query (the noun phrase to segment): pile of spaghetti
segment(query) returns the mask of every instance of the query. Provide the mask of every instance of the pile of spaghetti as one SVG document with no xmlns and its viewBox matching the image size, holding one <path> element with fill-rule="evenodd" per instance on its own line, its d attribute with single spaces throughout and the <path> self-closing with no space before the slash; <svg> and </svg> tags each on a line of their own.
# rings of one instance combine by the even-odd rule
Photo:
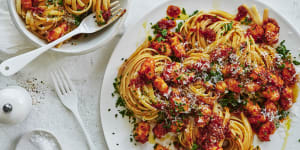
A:
<svg viewBox="0 0 300 150">
<path fill-rule="evenodd" d="M 110 0 L 16 0 L 16 10 L 19 15 L 23 18 L 26 25 L 26 28 L 42 39 L 43 39 L 49 42 L 53 41 L 57 39 L 63 35 L 71 31 L 78 26 L 83 18 L 92 12 L 96 12 L 96 22 L 100 25 L 105 24 L 111 15 L 110 8 Z"/>
<path fill-rule="evenodd" d="M 209 12 L 197 11 L 188 17 L 184 8 L 170 5 L 167 10 L 167 17 L 162 19 L 152 26 L 154 37 L 150 36 L 123 64 L 119 70 L 117 82 L 117 89 L 128 111 L 134 121 L 133 138 L 140 143 L 150 142 L 155 143 L 154 150 L 181 149 L 219 150 L 223 149 L 242 150 L 257 149 L 252 144 L 254 133 L 262 141 L 269 141 L 271 136 L 275 131 L 279 123 L 287 117 L 288 111 L 294 103 L 293 87 L 296 83 L 296 71 L 293 63 L 299 64 L 296 60 L 292 60 L 291 54 L 284 45 L 284 41 L 278 44 L 279 32 L 280 28 L 277 22 L 268 16 L 268 9 L 264 10 L 263 18 L 262 20 L 255 6 L 250 8 L 244 4 L 239 7 L 237 15 L 233 15 L 223 11 L 215 10 Z M 167 139 L 171 140 L 170 145 L 163 142 Z"/>
</svg>

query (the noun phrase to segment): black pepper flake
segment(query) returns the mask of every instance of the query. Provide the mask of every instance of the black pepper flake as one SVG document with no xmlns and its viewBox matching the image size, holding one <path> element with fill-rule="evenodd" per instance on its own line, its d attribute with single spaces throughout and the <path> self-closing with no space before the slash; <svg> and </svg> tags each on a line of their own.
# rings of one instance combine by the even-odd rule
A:
<svg viewBox="0 0 300 150">
<path fill-rule="evenodd" d="M 108 111 L 110 112 L 111 110 L 109 107 Z"/>
</svg>

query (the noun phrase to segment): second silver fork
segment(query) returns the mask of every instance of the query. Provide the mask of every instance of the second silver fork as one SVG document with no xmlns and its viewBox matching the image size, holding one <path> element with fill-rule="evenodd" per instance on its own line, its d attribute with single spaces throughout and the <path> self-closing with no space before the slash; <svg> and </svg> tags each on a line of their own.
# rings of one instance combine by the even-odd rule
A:
<svg viewBox="0 0 300 150">
<path fill-rule="evenodd" d="M 53 72 L 51 72 L 51 77 L 54 83 L 55 89 L 57 93 L 57 94 L 64 106 L 70 110 L 78 121 L 82 129 L 87 140 L 88 145 L 90 149 L 91 150 L 96 150 L 96 148 L 91 139 L 83 123 L 78 111 L 78 99 L 76 90 L 68 75 L 63 68 L 60 68 Z"/>
</svg>

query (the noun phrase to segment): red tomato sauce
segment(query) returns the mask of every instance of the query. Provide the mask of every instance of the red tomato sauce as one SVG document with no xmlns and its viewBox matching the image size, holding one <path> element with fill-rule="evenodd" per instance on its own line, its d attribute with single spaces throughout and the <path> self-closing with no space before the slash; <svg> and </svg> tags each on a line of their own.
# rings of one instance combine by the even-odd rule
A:
<svg viewBox="0 0 300 150">
<path fill-rule="evenodd" d="M 236 21 L 240 21 L 242 18 L 246 17 L 248 12 L 246 8 L 243 6 L 239 6 L 238 8 L 238 12 L 235 18 Z"/>
<path fill-rule="evenodd" d="M 221 117 L 214 115 L 210 121 L 210 123 L 206 126 L 204 128 L 200 128 L 200 138 L 197 142 L 200 144 L 203 149 L 209 149 L 213 147 L 218 147 L 219 142 L 226 137 L 230 137 L 230 131 L 227 124 L 224 128 L 223 125 L 223 120 Z"/>
<path fill-rule="evenodd" d="M 170 29 L 176 27 L 176 22 L 174 20 L 170 20 L 163 18 L 165 19 L 163 19 L 158 22 L 158 26 L 162 29 Z"/>
<path fill-rule="evenodd" d="M 171 6 L 168 6 L 167 11 L 167 15 L 171 17 L 176 18 L 180 15 L 181 11 L 179 7 L 173 5 L 169 5 Z"/>
</svg>

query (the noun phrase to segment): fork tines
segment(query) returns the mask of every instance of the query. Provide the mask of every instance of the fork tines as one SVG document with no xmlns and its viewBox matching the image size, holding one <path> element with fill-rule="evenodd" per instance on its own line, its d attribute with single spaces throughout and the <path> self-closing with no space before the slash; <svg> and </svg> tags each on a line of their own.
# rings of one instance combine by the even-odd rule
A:
<svg viewBox="0 0 300 150">
<path fill-rule="evenodd" d="M 119 1 L 115 1 L 110 4 L 110 8 L 112 9 L 120 6 L 120 2 Z M 112 8 L 112 7 L 113 7 L 114 8 Z"/>
<path fill-rule="evenodd" d="M 111 3 L 110 6 L 111 10 L 109 10 L 113 13 L 111 13 L 112 15 L 113 16 L 109 19 L 107 24 L 109 24 L 117 19 L 123 15 L 126 11 L 126 10 L 122 8 L 118 8 L 120 7 L 120 3 L 119 1 L 115 1 Z"/>
<path fill-rule="evenodd" d="M 51 77 L 54 83 L 55 89 L 58 95 L 59 96 L 60 96 L 64 95 L 68 93 L 75 92 L 74 86 L 70 79 L 68 75 L 61 66 L 60 68 L 59 68 L 55 71 L 51 72 Z"/>
</svg>

